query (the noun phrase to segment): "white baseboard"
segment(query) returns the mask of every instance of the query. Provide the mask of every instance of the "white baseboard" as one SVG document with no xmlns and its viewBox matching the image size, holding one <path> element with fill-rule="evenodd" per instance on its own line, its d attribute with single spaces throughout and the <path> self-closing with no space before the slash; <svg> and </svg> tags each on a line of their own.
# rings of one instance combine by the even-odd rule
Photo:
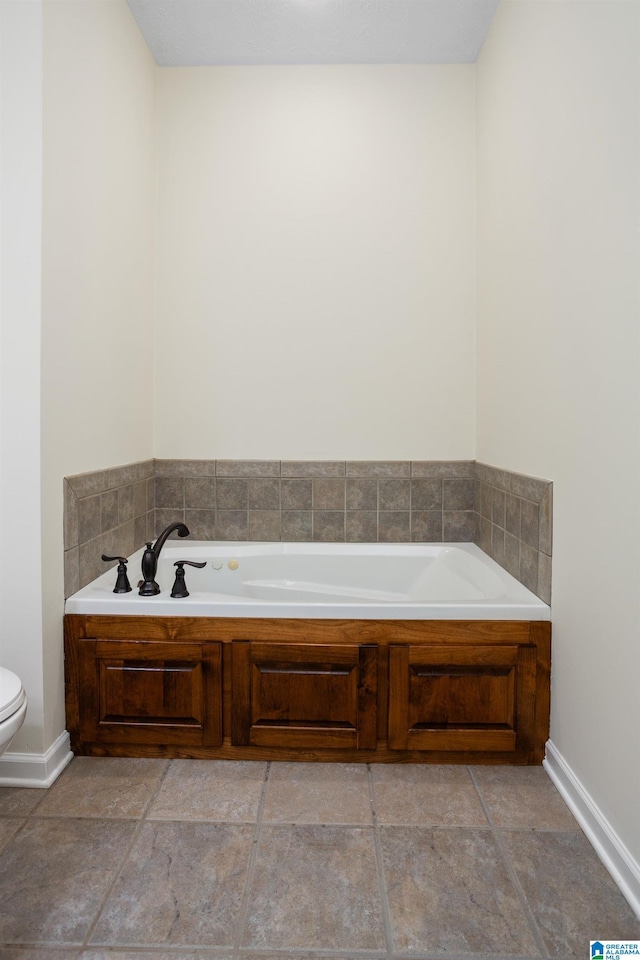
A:
<svg viewBox="0 0 640 960">
<path fill-rule="evenodd" d="M 44 754 L 31 754 L 6 752 L 0 756 L 0 786 L 7 787 L 22 787 L 45 788 L 51 786 L 73 757 L 70 747 L 70 738 L 68 732 L 64 731 Z"/>
<path fill-rule="evenodd" d="M 603 863 L 636 914 L 640 919 L 640 867 L 593 800 L 587 791 L 550 739 L 546 745 L 546 755 L 543 766 L 559 791 Z"/>
</svg>

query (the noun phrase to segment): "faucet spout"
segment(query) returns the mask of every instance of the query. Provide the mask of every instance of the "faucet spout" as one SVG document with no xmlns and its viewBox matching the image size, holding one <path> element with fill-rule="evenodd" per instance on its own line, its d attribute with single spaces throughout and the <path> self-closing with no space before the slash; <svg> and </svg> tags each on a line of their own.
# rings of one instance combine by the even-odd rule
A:
<svg viewBox="0 0 640 960">
<path fill-rule="evenodd" d="M 160 534 L 154 544 L 148 542 L 142 557 L 141 565 L 143 580 L 140 585 L 139 595 L 147 597 L 156 595 L 160 593 L 160 588 L 155 579 L 160 553 L 167 539 L 172 532 L 177 531 L 180 537 L 187 537 L 190 532 L 186 525 L 180 522 L 174 522 L 166 527 Z"/>
</svg>

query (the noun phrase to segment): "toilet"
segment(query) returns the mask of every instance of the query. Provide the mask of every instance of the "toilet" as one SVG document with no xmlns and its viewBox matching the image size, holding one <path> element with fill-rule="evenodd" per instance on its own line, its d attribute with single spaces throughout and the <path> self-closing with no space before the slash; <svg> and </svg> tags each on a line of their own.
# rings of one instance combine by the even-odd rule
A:
<svg viewBox="0 0 640 960">
<path fill-rule="evenodd" d="M 27 706 L 27 697 L 19 677 L 8 669 L 0 667 L 0 755 L 7 749 L 11 741 L 22 725 L 26 714 Z"/>
</svg>

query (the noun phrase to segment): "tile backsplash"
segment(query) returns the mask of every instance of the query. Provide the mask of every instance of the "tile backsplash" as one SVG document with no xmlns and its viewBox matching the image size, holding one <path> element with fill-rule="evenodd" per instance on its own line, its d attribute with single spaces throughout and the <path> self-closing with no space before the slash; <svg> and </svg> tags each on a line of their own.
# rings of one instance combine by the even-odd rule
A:
<svg viewBox="0 0 640 960">
<path fill-rule="evenodd" d="M 551 483 L 471 461 L 299 461 L 161 460 L 157 459 L 65 478 L 65 593 L 67 597 L 106 569 L 101 553 L 129 555 L 173 521 L 180 520 L 188 524 L 193 539 L 272 541 L 397 542 L 474 542 L 545 601 L 550 601 L 551 539 Z"/>
</svg>

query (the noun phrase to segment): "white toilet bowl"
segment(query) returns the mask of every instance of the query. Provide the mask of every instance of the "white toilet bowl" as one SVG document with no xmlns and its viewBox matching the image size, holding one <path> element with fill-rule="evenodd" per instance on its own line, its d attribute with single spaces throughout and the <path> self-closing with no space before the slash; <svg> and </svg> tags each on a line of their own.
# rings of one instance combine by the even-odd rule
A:
<svg viewBox="0 0 640 960">
<path fill-rule="evenodd" d="M 23 724 L 27 708 L 27 697 L 19 677 L 7 669 L 0 666 L 0 755 L 6 750 L 15 735 Z"/>
</svg>

